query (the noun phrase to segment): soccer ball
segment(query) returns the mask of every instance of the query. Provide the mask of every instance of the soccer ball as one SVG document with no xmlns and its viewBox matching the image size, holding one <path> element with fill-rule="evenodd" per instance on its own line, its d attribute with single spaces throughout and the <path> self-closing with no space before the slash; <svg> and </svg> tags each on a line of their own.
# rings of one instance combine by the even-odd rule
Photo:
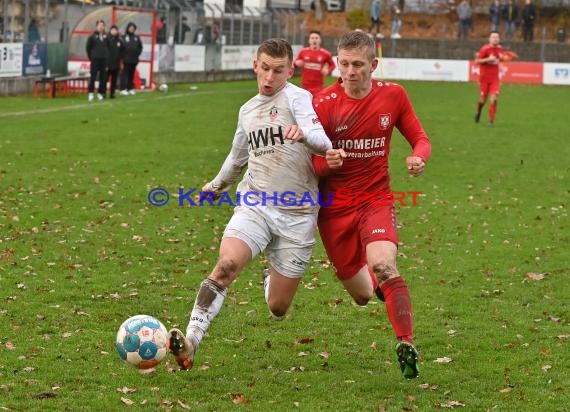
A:
<svg viewBox="0 0 570 412">
<path fill-rule="evenodd" d="M 168 90 L 168 85 L 165 83 L 161 83 L 159 87 L 159 91 L 163 92 L 167 92 Z"/>
<path fill-rule="evenodd" d="M 116 341 L 116 348 L 121 358 L 130 365 L 142 372 L 152 372 L 159 363 L 165 359 L 168 351 L 167 345 L 168 337 L 168 332 L 164 325 L 158 320 L 152 316 L 148 315 L 136 315 L 124 321 L 117 332 Z"/>
</svg>

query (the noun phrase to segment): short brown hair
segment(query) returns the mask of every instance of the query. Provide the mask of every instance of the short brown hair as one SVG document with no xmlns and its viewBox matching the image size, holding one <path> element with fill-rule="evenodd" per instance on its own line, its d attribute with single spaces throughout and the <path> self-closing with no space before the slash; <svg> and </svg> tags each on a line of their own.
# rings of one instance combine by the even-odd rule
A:
<svg viewBox="0 0 570 412">
<path fill-rule="evenodd" d="M 340 38 L 339 43 L 337 49 L 338 51 L 343 50 L 367 49 L 368 56 L 371 62 L 376 56 L 376 47 L 373 38 L 366 33 L 361 31 L 352 31 L 345 34 Z"/>
<path fill-rule="evenodd" d="M 277 58 L 282 57 L 287 57 L 290 63 L 294 62 L 293 61 L 293 53 L 292 48 L 290 44 L 287 40 L 278 38 L 269 39 L 262 42 L 257 51 L 257 58 L 259 58 L 263 53 L 268 55 L 268 56 Z"/>
</svg>

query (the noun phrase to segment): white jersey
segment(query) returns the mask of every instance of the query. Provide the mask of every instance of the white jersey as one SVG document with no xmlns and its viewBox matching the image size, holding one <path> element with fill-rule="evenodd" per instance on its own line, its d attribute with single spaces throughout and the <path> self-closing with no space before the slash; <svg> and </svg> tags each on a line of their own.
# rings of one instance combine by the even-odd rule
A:
<svg viewBox="0 0 570 412">
<path fill-rule="evenodd" d="M 296 213 L 313 213 L 317 210 L 318 200 L 318 182 L 311 160 L 312 153 L 322 154 L 333 146 L 326 135 L 312 106 L 312 97 L 310 93 L 288 82 L 285 87 L 272 96 L 257 95 L 244 104 L 240 109 L 238 123 L 231 150 L 216 178 L 210 183 L 215 191 L 227 191 L 238 178 L 243 168 L 247 165 L 248 169 L 238 187 L 238 193 L 242 195 L 247 192 L 254 192 L 258 195 L 249 195 L 249 201 L 258 200 L 260 205 L 273 206 Z M 294 143 L 283 138 L 286 125 L 298 125 L 304 134 L 304 144 L 300 142 Z M 283 193 L 287 199 L 296 198 L 297 202 L 281 202 Z M 309 196 L 313 201 L 299 202 L 301 198 Z"/>
</svg>

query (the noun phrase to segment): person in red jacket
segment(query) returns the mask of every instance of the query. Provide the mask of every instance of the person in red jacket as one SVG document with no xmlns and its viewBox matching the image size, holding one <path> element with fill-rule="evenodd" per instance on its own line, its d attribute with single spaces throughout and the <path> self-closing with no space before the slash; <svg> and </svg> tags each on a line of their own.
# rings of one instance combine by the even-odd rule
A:
<svg viewBox="0 0 570 412">
<path fill-rule="evenodd" d="M 338 67 L 341 75 L 338 81 L 315 96 L 312 102 L 320 121 L 333 146 L 324 156 L 313 156 L 313 162 L 317 175 L 321 176 L 320 193 L 330 194 L 327 205 L 321 204 L 318 220 L 318 227 L 324 246 L 338 278 L 357 304 L 364 305 L 375 295 L 385 301 L 387 313 L 397 338 L 396 353 L 404 378 L 411 379 L 419 376 L 418 353 L 414 345 L 412 307 L 409 291 L 396 266 L 398 239 L 394 205 L 390 195 L 390 177 L 388 163 L 392 133 L 396 127 L 413 148 L 406 160 L 406 166 L 412 177 L 421 175 L 431 153 L 431 145 L 404 88 L 398 84 L 372 79 L 372 74 L 378 65 L 374 40 L 364 32 L 354 31 L 341 36 L 338 46 Z M 350 204 L 346 202 L 348 195 Z"/>
<path fill-rule="evenodd" d="M 309 46 L 302 49 L 293 64 L 302 69 L 301 76 L 301 87 L 309 91 L 314 95 L 325 87 L 324 82 L 324 78 L 334 70 L 336 66 L 331 54 L 329 51 L 321 47 L 322 39 L 319 31 L 311 31 L 309 35 Z"/>
</svg>

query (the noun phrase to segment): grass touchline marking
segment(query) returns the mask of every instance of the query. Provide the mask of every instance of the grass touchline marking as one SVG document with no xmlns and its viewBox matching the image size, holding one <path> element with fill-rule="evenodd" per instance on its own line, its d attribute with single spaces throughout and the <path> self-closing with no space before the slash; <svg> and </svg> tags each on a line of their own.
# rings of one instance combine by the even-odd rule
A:
<svg viewBox="0 0 570 412">
<path fill-rule="evenodd" d="M 26 111 L 0 113 L 0 118 L 45 114 L 61 112 L 69 110 L 75 110 L 90 107 L 100 107 L 103 105 L 108 106 L 107 102 L 110 100 L 106 98 L 104 102 L 92 102 L 67 106 L 63 106 L 55 108 L 38 109 Z M 119 99 L 131 103 L 142 103 L 157 99 L 164 100 L 190 96 L 191 95 L 209 95 L 219 93 L 218 89 L 210 91 L 195 91 L 183 93 L 175 93 L 163 96 L 151 98 L 134 99 L 130 98 L 130 101 L 126 99 Z M 224 92 L 225 93 L 242 93 L 250 91 L 249 89 L 241 89 L 239 90 L 235 90 Z"/>
</svg>

